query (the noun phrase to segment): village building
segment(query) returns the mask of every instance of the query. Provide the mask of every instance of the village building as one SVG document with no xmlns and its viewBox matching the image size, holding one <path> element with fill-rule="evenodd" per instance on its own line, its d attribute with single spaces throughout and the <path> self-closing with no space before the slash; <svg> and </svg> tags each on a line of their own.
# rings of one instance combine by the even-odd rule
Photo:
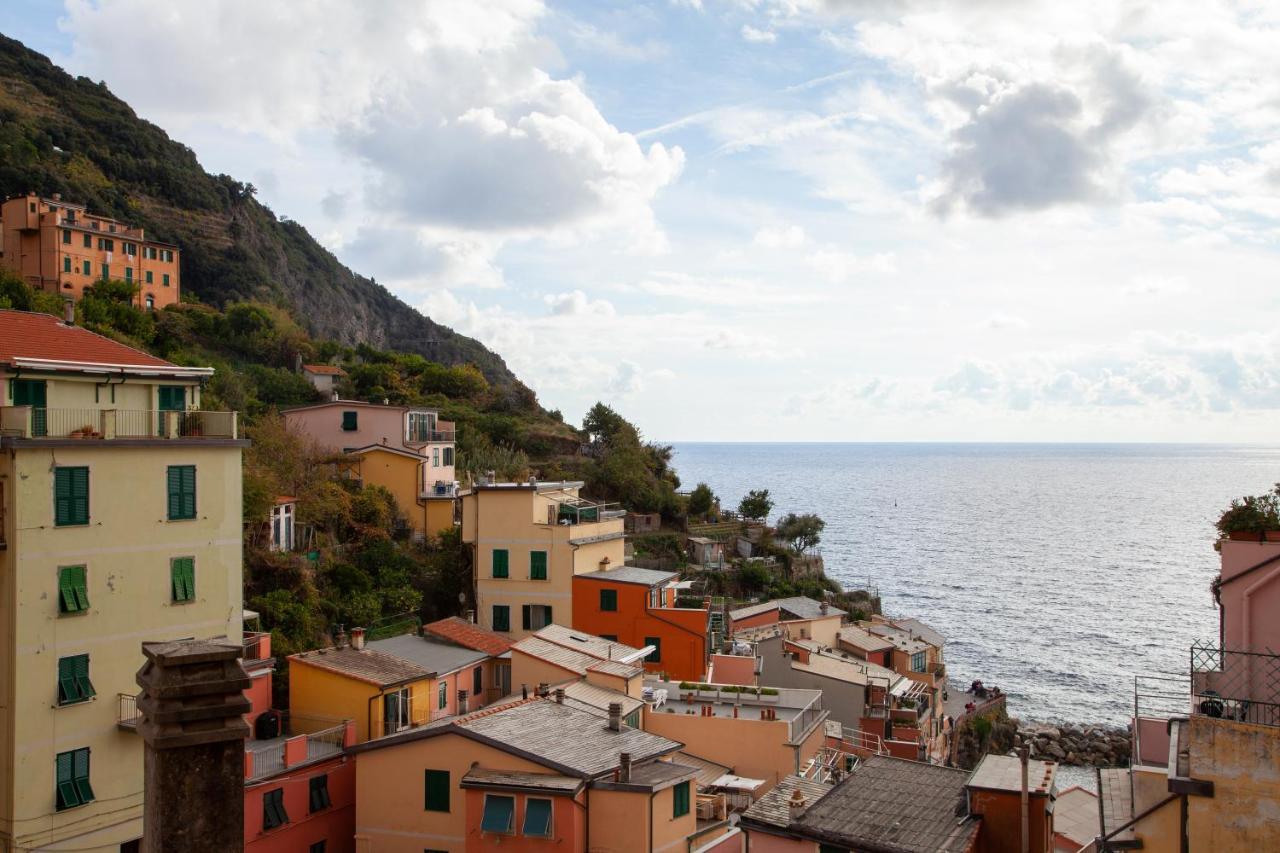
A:
<svg viewBox="0 0 1280 853">
<path fill-rule="evenodd" d="M 466 648 L 486 653 L 490 657 L 492 676 L 487 680 L 484 696 L 474 696 L 476 700 L 488 705 L 511 694 L 512 690 L 511 667 L 511 649 L 513 642 L 511 637 L 481 628 L 472 621 L 458 617 L 448 617 L 423 625 L 423 634 Z"/>
<path fill-rule="evenodd" d="M 572 625 L 574 576 L 624 564 L 623 512 L 615 506 L 580 498 L 581 482 L 529 482 L 523 483 L 476 483 L 461 494 L 461 541 L 469 548 L 473 568 L 478 625 L 520 639 L 550 624 Z"/>
<path fill-rule="evenodd" d="M 744 630 L 777 625 L 784 629 L 787 635 L 799 639 L 813 639 L 826 645 L 835 645 L 837 633 L 847 615 L 845 611 L 807 597 L 798 596 L 770 601 L 735 609 L 728 612 L 730 637 Z"/>
<path fill-rule="evenodd" d="M 645 671 L 641 663 L 649 652 L 647 648 L 637 648 L 556 625 L 550 625 L 519 641 L 511 647 L 511 671 L 514 684 L 522 697 L 553 692 L 557 688 L 575 694 L 579 701 L 597 707 L 617 702 L 624 706 L 627 725 L 638 728 L 642 727 L 643 692 Z M 595 691 L 588 691 L 577 685 L 590 685 Z"/>
<path fill-rule="evenodd" d="M 310 382 L 317 392 L 327 399 L 332 398 L 337 392 L 337 386 L 340 381 L 347 376 L 346 371 L 340 367 L 328 364 L 301 364 L 299 370 L 303 378 Z"/>
<path fill-rule="evenodd" d="M 175 365 L 45 314 L 0 310 L 0 639 L 0 793 L 0 847 L 7 849 L 97 849 L 131 844 L 142 836 L 143 746 L 136 733 L 135 676 L 144 663 L 141 642 L 200 638 L 242 642 L 241 441 L 235 413 L 200 410 L 200 386 L 213 369 Z"/>
</svg>

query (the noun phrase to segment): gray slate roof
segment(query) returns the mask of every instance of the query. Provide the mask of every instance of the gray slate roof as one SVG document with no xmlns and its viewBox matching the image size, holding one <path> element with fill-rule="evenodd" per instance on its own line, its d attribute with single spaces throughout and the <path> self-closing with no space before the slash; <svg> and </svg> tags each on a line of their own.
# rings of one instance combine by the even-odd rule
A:
<svg viewBox="0 0 1280 853">
<path fill-rule="evenodd" d="M 968 771 L 877 755 L 868 759 L 819 802 L 811 806 L 790 827 L 793 832 L 839 846 L 897 853 L 949 853 L 966 850 L 978 827 L 978 820 L 966 816 L 964 801 Z"/>
<path fill-rule="evenodd" d="M 678 573 L 644 568 L 634 566 L 625 565 L 612 569 L 579 574 L 574 577 L 595 580 L 604 580 L 622 583 L 638 584 L 651 587 L 671 580 L 678 577 Z"/>
<path fill-rule="evenodd" d="M 616 702 L 622 704 L 622 715 L 626 717 L 643 706 L 645 702 L 618 691 L 579 680 L 560 685 L 565 692 L 565 701 L 603 718 L 607 718 L 609 704 Z"/>
<path fill-rule="evenodd" d="M 428 639 L 412 634 L 406 634 L 366 643 L 367 648 L 409 661 L 437 675 L 447 674 L 483 661 L 490 657 L 486 653 L 433 639 Z"/>
<path fill-rule="evenodd" d="M 729 611 L 729 616 L 731 620 L 739 620 L 763 613 L 778 609 L 777 603 L 773 601 L 770 601 L 747 606 Z"/>
<path fill-rule="evenodd" d="M 629 656 L 638 656 L 639 649 L 580 631 L 576 631 L 554 623 L 537 631 L 533 636 L 586 654 L 601 660 L 615 660 Z"/>
<path fill-rule="evenodd" d="M 845 616 L 846 612 L 838 608 L 829 605 L 824 613 L 822 607 L 823 603 L 805 596 L 797 596 L 774 600 L 784 614 L 792 614 L 792 618 L 803 619 L 814 619 L 829 616 Z"/>
<path fill-rule="evenodd" d="M 897 625 L 912 632 L 921 639 L 939 649 L 943 648 L 946 639 L 939 632 L 917 618 L 912 617 L 893 620 Z"/>
<path fill-rule="evenodd" d="M 342 674 L 383 687 L 387 687 L 430 677 L 432 672 L 417 664 L 394 655 L 368 648 L 357 650 L 349 647 L 321 649 L 292 656 L 291 660 L 300 661 L 313 666 Z"/>
<path fill-rule="evenodd" d="M 516 788 L 564 794 L 575 794 L 585 782 L 581 778 L 552 774 L 523 771 L 490 769 L 477 766 L 471 768 L 462 778 L 461 783 L 462 787 L 489 787 Z"/>
<path fill-rule="evenodd" d="M 652 761 L 632 769 L 630 783 L 650 786 L 655 788 L 666 787 L 684 780 L 693 780 L 698 772 L 698 768 L 692 766 L 666 761 Z"/>
<path fill-rule="evenodd" d="M 793 791 L 799 789 L 806 799 L 805 810 L 811 808 L 824 796 L 832 791 L 832 786 L 792 775 L 779 780 L 777 785 L 749 807 L 743 814 L 744 818 L 756 823 L 784 830 L 793 822 L 789 801 Z"/>
</svg>

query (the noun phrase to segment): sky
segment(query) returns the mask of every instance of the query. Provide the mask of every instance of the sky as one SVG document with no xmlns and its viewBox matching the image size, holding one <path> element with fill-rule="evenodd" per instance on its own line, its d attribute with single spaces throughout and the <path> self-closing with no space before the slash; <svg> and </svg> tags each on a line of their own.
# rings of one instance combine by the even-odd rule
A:
<svg viewBox="0 0 1280 853">
<path fill-rule="evenodd" d="M 291 4 L 241 0 L 9 0 L 0 7 L 0 30 L 109 88 L 196 153 L 205 168 L 251 182 L 274 213 L 300 222 L 352 269 L 374 278 L 431 317 L 494 348 L 547 405 L 575 423 L 597 399 L 615 406 L 651 438 L 666 441 L 1274 441 L 1280 398 L 1280 253 L 1280 4 L 1055 0 L 658 0 L 618 3 L 523 0 L 316 0 Z"/>
</svg>

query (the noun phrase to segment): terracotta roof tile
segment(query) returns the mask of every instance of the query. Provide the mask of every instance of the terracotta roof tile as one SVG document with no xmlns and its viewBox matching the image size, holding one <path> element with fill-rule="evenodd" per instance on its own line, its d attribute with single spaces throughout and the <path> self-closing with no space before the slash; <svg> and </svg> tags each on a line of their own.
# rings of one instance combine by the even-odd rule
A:
<svg viewBox="0 0 1280 853">
<path fill-rule="evenodd" d="M 343 376 L 347 375 L 345 370 L 339 367 L 331 365 L 311 364 L 304 364 L 303 369 L 308 372 L 319 375 L 326 375 Z"/>
<path fill-rule="evenodd" d="M 486 629 L 459 617 L 450 617 L 424 625 L 424 630 L 434 635 L 470 649 L 484 652 L 492 656 L 502 655 L 512 647 L 513 641 L 508 637 Z"/>
<path fill-rule="evenodd" d="M 48 314 L 10 310 L 0 310 L 0 363 L 11 363 L 16 358 L 23 358 L 98 364 L 124 365 L 148 368 L 181 368 L 167 361 L 77 326 L 68 326 L 61 319 Z"/>
</svg>

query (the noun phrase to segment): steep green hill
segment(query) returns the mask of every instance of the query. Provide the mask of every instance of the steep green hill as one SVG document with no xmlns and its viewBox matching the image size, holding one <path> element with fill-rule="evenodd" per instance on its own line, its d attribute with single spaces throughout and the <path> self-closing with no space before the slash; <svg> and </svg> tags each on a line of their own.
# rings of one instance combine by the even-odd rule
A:
<svg viewBox="0 0 1280 853">
<path fill-rule="evenodd" d="M 249 299 L 285 307 L 313 337 L 419 354 L 446 365 L 472 363 L 515 403 L 532 404 L 532 396 L 497 355 L 483 345 L 425 317 L 372 280 L 354 273 L 314 240 L 302 225 L 278 218 L 253 197 L 252 188 L 226 175 L 211 175 L 202 168 L 191 150 L 136 114 L 101 83 L 73 77 L 21 43 L 0 35 L 0 196 L 36 191 L 86 204 L 90 210 L 145 227 L 151 236 L 181 246 L 183 289 L 216 306 Z"/>
</svg>

